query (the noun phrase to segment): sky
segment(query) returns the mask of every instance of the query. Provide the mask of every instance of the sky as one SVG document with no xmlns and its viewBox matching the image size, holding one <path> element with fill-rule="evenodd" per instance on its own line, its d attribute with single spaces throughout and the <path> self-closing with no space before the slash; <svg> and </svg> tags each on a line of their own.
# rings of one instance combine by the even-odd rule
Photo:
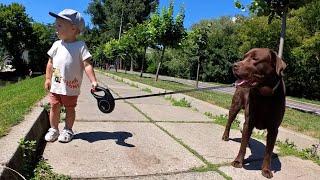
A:
<svg viewBox="0 0 320 180">
<path fill-rule="evenodd" d="M 198 22 L 204 19 L 216 19 L 222 16 L 233 16 L 237 14 L 247 15 L 247 12 L 243 12 L 238 9 L 234 7 L 234 0 L 174 0 L 175 14 L 179 12 L 180 6 L 185 7 L 185 19 L 184 24 L 185 28 L 190 28 L 193 24 Z M 26 12 L 34 21 L 47 24 L 48 23 L 53 23 L 55 19 L 47 13 L 50 12 L 58 13 L 64 9 L 69 8 L 74 9 L 80 12 L 83 16 L 87 25 L 92 26 L 89 15 L 85 13 L 89 3 L 92 0 L 0 0 L 0 3 L 8 5 L 14 2 L 20 3 L 26 8 Z M 170 0 L 160 0 L 160 10 L 164 7 L 168 7 Z M 248 4 L 251 0 L 241 0 L 244 4 Z"/>
</svg>

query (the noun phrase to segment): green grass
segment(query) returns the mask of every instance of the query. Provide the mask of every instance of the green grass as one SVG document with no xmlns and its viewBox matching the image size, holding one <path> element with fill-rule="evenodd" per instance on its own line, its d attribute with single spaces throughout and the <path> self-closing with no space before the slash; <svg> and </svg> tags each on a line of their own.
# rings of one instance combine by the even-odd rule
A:
<svg viewBox="0 0 320 180">
<path fill-rule="evenodd" d="M 29 79 L 29 78 L 18 82 L 14 84 L 11 84 L 1 88 L 0 93 L 0 137 L 5 136 L 9 131 L 11 127 L 17 124 L 22 121 L 24 116 L 32 107 L 36 102 L 43 98 L 46 93 L 43 86 L 44 80 L 43 76 L 33 78 Z"/>
<path fill-rule="evenodd" d="M 149 93 L 153 92 L 150 90 L 152 89 L 147 88 L 145 88 L 141 90 Z"/>
<path fill-rule="evenodd" d="M 205 112 L 204 114 L 213 120 L 214 123 L 217 124 L 224 126 L 227 124 L 228 120 L 228 116 L 227 115 L 223 115 L 215 116 L 211 114 L 213 113 L 209 112 Z M 240 121 L 236 119 L 235 119 L 231 125 L 231 129 L 239 129 L 240 125 Z"/>
<path fill-rule="evenodd" d="M 289 141 L 287 140 L 284 142 L 277 141 L 276 144 L 279 149 L 279 153 L 281 156 L 285 156 L 292 155 L 300 158 L 303 159 L 311 160 L 312 161 L 319 165 L 320 165 L 320 155 L 317 155 L 317 150 L 319 147 L 315 145 L 313 147 L 301 150 L 298 150 L 295 144 L 291 142 L 287 142 Z"/>
<path fill-rule="evenodd" d="M 303 133 L 303 134 L 317 138 L 320 138 L 320 116 L 295 110 L 288 108 L 286 108 L 286 110 L 283 121 L 281 125 L 283 127 L 296 131 Z"/>
<path fill-rule="evenodd" d="M 41 159 L 37 165 L 34 171 L 34 176 L 30 179 L 33 180 L 41 180 L 45 179 L 50 180 L 71 180 L 71 177 L 69 176 L 64 175 L 53 172 L 52 168 L 45 159 Z"/>
<path fill-rule="evenodd" d="M 170 97 L 166 97 L 165 99 L 170 100 L 173 106 L 186 107 L 190 108 L 191 106 L 190 102 L 189 102 L 184 98 L 177 100 L 173 98 L 171 97 L 173 96 L 168 96 Z"/>
<path fill-rule="evenodd" d="M 286 107 L 286 112 L 281 126 L 316 138 L 320 138 L 320 116 L 295 110 Z M 155 82 L 154 78 L 148 78 L 144 77 L 140 78 L 138 75 L 134 75 L 122 73 L 111 72 L 107 72 L 116 75 L 120 77 L 125 78 L 155 87 L 174 91 L 178 90 L 191 89 L 195 87 L 174 82 L 158 80 L 159 81 Z M 210 103 L 224 108 L 229 109 L 232 99 L 232 95 L 227 94 L 218 92 L 208 91 L 198 91 L 194 92 L 190 92 L 185 94 L 193 97 Z M 198 107 L 193 107 L 196 108 Z"/>
</svg>

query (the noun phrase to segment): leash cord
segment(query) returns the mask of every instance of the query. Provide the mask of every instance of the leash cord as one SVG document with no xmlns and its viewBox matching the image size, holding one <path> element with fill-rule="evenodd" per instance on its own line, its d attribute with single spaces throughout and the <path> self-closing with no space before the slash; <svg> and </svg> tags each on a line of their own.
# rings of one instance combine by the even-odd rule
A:
<svg viewBox="0 0 320 180">
<path fill-rule="evenodd" d="M 5 168 L 3 169 L 7 169 L 13 172 L 23 179 L 23 180 L 27 180 L 26 179 L 25 177 L 15 170 L 9 167 L 2 165 L 0 165 L 0 167 Z"/>
<path fill-rule="evenodd" d="M 235 85 L 233 84 L 231 85 L 225 85 L 209 87 L 199 88 L 183 90 L 168 92 L 153 94 L 142 95 L 136 96 L 124 97 L 114 98 L 114 100 L 118 100 L 131 99 L 142 98 L 146 97 L 159 96 L 171 94 L 182 93 L 190 92 L 195 91 L 199 91 L 208 90 L 224 88 L 228 87 L 232 87 Z"/>
</svg>

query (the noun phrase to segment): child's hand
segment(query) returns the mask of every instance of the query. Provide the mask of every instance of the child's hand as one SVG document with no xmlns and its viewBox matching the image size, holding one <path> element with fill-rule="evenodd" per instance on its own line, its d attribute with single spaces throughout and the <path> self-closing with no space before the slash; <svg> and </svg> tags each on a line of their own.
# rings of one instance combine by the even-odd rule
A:
<svg viewBox="0 0 320 180">
<path fill-rule="evenodd" d="M 46 79 L 44 86 L 44 88 L 48 91 L 50 91 L 51 85 L 51 80 L 50 79 Z"/>
<path fill-rule="evenodd" d="M 94 81 L 95 82 L 90 83 L 92 84 L 92 91 L 96 91 L 95 90 L 98 85 L 98 83 Z"/>
</svg>

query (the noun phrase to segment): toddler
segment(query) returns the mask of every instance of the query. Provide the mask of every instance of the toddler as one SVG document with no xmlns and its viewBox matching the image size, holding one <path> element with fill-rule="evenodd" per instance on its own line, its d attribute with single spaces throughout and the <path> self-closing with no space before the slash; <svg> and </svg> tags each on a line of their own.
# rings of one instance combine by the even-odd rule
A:
<svg viewBox="0 0 320 180">
<path fill-rule="evenodd" d="M 57 141 L 66 143 L 71 141 L 73 137 L 73 133 L 72 129 L 75 119 L 75 108 L 77 104 L 77 99 L 80 92 L 81 82 L 82 84 L 83 71 L 85 71 L 92 84 L 94 90 L 97 86 L 97 82 L 93 68 L 90 63 L 91 55 L 85 43 L 85 42 L 77 40 L 77 36 L 84 30 L 84 20 L 80 13 L 71 9 L 66 9 L 57 14 L 49 12 L 50 15 L 56 18 L 55 24 L 56 28 L 56 32 L 59 39 L 58 41 L 54 42 L 52 46 L 48 52 L 49 58 L 46 69 L 46 78 L 44 86 L 50 93 L 50 102 L 51 106 L 49 119 L 51 128 L 50 128 L 45 136 L 45 140 L 49 142 Z M 58 127 L 60 116 L 60 110 L 61 106 L 64 106 L 66 110 L 66 120 L 64 129 L 60 133 Z"/>
</svg>

